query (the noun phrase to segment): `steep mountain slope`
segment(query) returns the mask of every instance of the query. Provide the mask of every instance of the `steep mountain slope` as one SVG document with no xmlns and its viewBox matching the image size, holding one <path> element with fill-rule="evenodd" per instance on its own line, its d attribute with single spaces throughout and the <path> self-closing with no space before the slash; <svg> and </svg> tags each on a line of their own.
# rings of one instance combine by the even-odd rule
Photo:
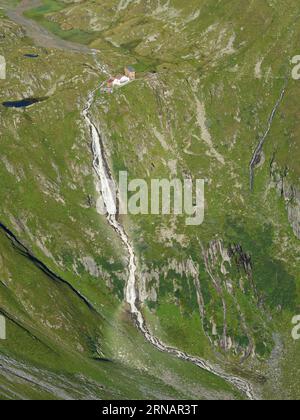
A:
<svg viewBox="0 0 300 420">
<path fill-rule="evenodd" d="M 117 361 L 108 347 L 108 332 L 111 327 L 110 323 L 98 314 L 91 304 L 66 282 L 52 273 L 23 246 L 13 234 L 1 225 L 1 310 L 1 314 L 6 316 L 8 336 L 6 341 L 1 343 L 1 368 L 0 381 L 1 399 L 11 398 L 58 399 L 81 399 L 149 398 L 185 398 L 192 394 L 194 397 L 211 398 L 223 388 L 224 392 L 219 394 L 220 398 L 230 398 L 230 388 L 218 381 L 205 375 L 184 372 L 183 367 L 175 361 L 175 370 L 172 362 L 172 371 L 168 372 L 168 360 L 156 358 L 157 368 L 162 364 L 166 370 L 164 378 L 154 379 L 155 371 L 129 368 Z M 121 335 L 119 339 L 124 352 L 128 348 L 126 344 L 127 338 L 121 338 L 125 333 L 124 329 L 118 333 L 120 326 L 116 325 L 113 329 L 114 339 Z M 195 383 L 206 384 L 205 389 L 198 386 L 193 390 Z M 186 385 L 181 389 L 177 383 L 179 379 Z M 145 349 L 146 358 L 151 360 L 151 354 Z M 129 328 L 130 340 L 135 338 Z"/>
<path fill-rule="evenodd" d="M 1 109 L 1 134 L 3 151 L 1 155 L 1 198 L 1 313 L 6 317 L 8 338 L 1 342 L 1 398 L 191 398 L 238 398 L 242 397 L 235 389 L 218 378 L 154 350 L 137 332 L 123 305 L 123 290 L 126 279 L 126 255 L 116 236 L 96 212 L 95 203 L 97 196 L 95 189 L 89 138 L 87 128 L 81 115 L 89 90 L 97 84 L 98 71 L 93 58 L 47 49 L 36 48 L 25 36 L 21 28 L 2 17 L 3 42 L 1 52 L 6 57 L 8 79 L 2 83 L 1 102 L 34 96 L 49 98 L 27 109 Z M 38 55 L 34 60 L 23 56 L 27 53 Z"/>
<path fill-rule="evenodd" d="M 34 96 L 48 99 L 24 111 L 1 108 L 1 134 L 3 152 L 1 156 L 1 221 L 15 231 L 37 257 L 88 299 L 96 309 L 95 318 L 82 320 L 80 311 L 71 315 L 80 325 L 80 329 L 91 328 L 99 316 L 99 332 L 89 332 L 95 344 L 100 331 L 106 357 L 112 356 L 126 365 L 131 362 L 128 339 L 123 337 L 124 327 L 131 340 L 143 341 L 129 320 L 123 304 L 127 273 L 127 253 L 118 237 L 96 210 L 97 194 L 88 145 L 91 140 L 81 114 L 89 92 L 108 77 L 100 63 L 113 75 L 119 73 L 124 65 L 133 64 L 139 73 L 136 81 L 110 95 L 98 92 L 90 113 L 103 139 L 107 160 L 116 179 L 120 170 L 127 170 L 131 179 L 146 179 L 149 186 L 152 178 L 188 177 L 206 179 L 205 223 L 196 227 L 185 226 L 185 217 L 143 215 L 122 217 L 121 221 L 133 243 L 138 263 L 138 289 L 142 312 L 151 331 L 167 344 L 194 355 L 217 362 L 230 371 L 252 380 L 258 396 L 299 398 L 299 385 L 294 376 L 297 367 L 282 360 L 295 360 L 300 346 L 290 338 L 291 318 L 299 312 L 299 156 L 297 97 L 300 86 L 291 76 L 291 58 L 299 52 L 299 7 L 296 1 L 251 1 L 246 5 L 236 1 L 100 1 L 62 2 L 46 1 L 44 7 L 31 10 L 25 14 L 64 39 L 83 43 L 99 50 L 96 62 L 94 56 L 34 47 L 23 35 L 20 28 L 5 19 L 0 28 L 7 42 L 1 44 L 9 63 L 10 76 L 0 93 L 2 101 Z M 196 376 L 204 390 L 193 397 L 209 397 L 211 389 L 233 394 L 228 385 L 190 366 L 181 392 L 188 396 Z M 158 358 L 165 374 L 159 378 L 177 389 L 166 373 L 172 370 L 181 376 L 186 365 L 156 351 L 144 343 L 144 352 L 135 363 L 135 367 L 149 366 L 148 358 Z M 40 55 L 36 62 L 24 57 L 29 48 Z M 3 309 L 10 315 L 17 313 L 7 300 Z M 69 313 L 70 303 L 62 302 L 58 312 Z M 61 330 L 71 350 L 74 339 Z M 84 349 L 86 334 L 76 338 Z M 50 328 L 44 334 L 53 341 Z M 34 292 L 33 303 L 40 293 Z"/>
</svg>

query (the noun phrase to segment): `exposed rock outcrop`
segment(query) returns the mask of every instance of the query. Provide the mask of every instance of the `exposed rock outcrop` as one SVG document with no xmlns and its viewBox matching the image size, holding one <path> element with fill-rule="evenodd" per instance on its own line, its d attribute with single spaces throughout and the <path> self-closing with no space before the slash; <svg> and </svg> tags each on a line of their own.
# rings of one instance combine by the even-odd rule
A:
<svg viewBox="0 0 300 420">
<path fill-rule="evenodd" d="M 288 177 L 289 169 L 285 167 L 283 171 L 279 170 L 277 163 L 272 161 L 271 166 L 271 172 L 272 186 L 275 187 L 278 192 L 282 197 L 284 199 L 288 214 L 288 219 L 297 238 L 300 239 L 300 189 L 292 184 Z"/>
<path fill-rule="evenodd" d="M 239 244 L 227 244 L 221 239 L 211 241 L 207 246 L 201 245 L 200 263 L 190 258 L 186 260 L 178 261 L 170 258 L 162 267 L 147 267 L 144 263 L 141 268 L 140 283 L 140 299 L 142 303 L 150 302 L 155 305 L 159 304 L 163 285 L 173 283 L 174 296 L 173 303 L 182 308 L 181 296 L 183 289 L 191 291 L 191 287 L 197 299 L 198 309 L 203 330 L 210 343 L 214 348 L 237 357 L 240 361 L 244 361 L 250 357 L 255 357 L 257 345 L 267 347 L 271 339 L 267 333 L 262 335 L 253 330 L 253 320 L 260 331 L 267 331 L 266 325 L 267 317 L 261 305 L 253 273 L 253 263 L 251 255 Z M 249 302 L 249 306 L 245 305 L 246 298 Z M 190 308 L 191 313 L 196 307 Z"/>
</svg>

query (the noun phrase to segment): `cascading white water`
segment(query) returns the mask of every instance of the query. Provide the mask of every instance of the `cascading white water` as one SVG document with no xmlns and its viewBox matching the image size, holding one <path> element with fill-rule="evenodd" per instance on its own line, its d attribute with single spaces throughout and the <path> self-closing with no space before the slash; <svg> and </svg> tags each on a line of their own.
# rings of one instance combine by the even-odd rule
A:
<svg viewBox="0 0 300 420">
<path fill-rule="evenodd" d="M 133 247 L 124 228 L 118 220 L 116 214 L 116 210 L 118 206 L 116 195 L 114 192 L 117 190 L 113 177 L 109 174 L 108 163 L 103 149 L 101 136 L 97 128 L 90 115 L 90 111 L 94 98 L 94 92 L 90 93 L 87 103 L 82 113 L 91 133 L 93 156 L 93 167 L 99 179 L 103 202 L 107 213 L 106 216 L 109 224 L 118 234 L 128 253 L 129 258 L 128 263 L 128 270 L 129 274 L 126 286 L 125 295 L 126 302 L 129 304 L 130 310 L 138 328 L 145 338 L 150 343 L 159 350 L 175 356 L 181 359 L 192 363 L 204 370 L 209 372 L 227 381 L 247 396 L 251 400 L 256 400 L 251 384 L 245 380 L 225 373 L 221 368 L 199 358 L 191 356 L 172 347 L 166 345 L 153 335 L 147 327 L 143 316 L 138 307 L 137 285 L 136 272 L 137 271 L 136 258 Z"/>
</svg>

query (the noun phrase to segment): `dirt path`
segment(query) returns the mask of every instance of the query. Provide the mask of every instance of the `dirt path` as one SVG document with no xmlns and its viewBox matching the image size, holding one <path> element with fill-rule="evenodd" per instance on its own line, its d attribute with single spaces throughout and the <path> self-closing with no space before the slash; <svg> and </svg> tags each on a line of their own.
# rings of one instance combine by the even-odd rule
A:
<svg viewBox="0 0 300 420">
<path fill-rule="evenodd" d="M 74 52 L 76 53 L 91 54 L 92 50 L 88 47 L 83 45 L 64 40 L 42 27 L 36 22 L 26 17 L 22 14 L 26 11 L 39 6 L 43 3 L 39 0 L 22 0 L 20 4 L 17 8 L 13 9 L 4 6 L 8 17 L 13 21 L 19 25 L 25 30 L 28 37 L 32 38 L 37 45 L 42 47 L 49 48 L 57 49 Z"/>
</svg>

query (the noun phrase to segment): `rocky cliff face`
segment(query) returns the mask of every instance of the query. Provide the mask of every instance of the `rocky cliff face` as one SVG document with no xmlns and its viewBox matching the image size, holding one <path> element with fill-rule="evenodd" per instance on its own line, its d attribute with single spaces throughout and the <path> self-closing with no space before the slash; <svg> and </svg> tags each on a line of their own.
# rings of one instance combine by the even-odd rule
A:
<svg viewBox="0 0 300 420">
<path fill-rule="evenodd" d="M 186 309 L 188 316 L 192 316 L 193 312 L 199 312 L 200 322 L 198 328 L 204 332 L 207 339 L 215 349 L 237 358 L 243 362 L 251 356 L 252 358 L 259 357 L 268 353 L 272 347 L 272 340 L 267 325 L 269 316 L 262 302 L 256 285 L 252 267 L 253 262 L 249 253 L 245 252 L 240 244 L 231 244 L 226 246 L 222 240 L 214 240 L 207 247 L 201 246 L 199 255 L 200 261 L 195 261 L 191 258 L 180 262 L 174 259 L 159 268 L 149 270 L 143 265 L 140 277 L 140 299 L 152 309 L 159 308 L 164 298 L 164 288 L 173 288 L 173 304 L 183 311 L 183 294 L 188 293 L 191 297 L 190 306 Z M 255 331 L 253 327 L 254 322 L 256 326 Z M 247 305 L 245 308 L 245 300 L 247 300 Z"/>
<path fill-rule="evenodd" d="M 271 174 L 272 184 L 284 200 L 288 215 L 288 219 L 297 238 L 300 239 L 300 188 L 293 185 L 288 176 L 288 170 L 287 168 L 282 171 L 280 171 L 275 161 L 271 166 Z"/>
</svg>

